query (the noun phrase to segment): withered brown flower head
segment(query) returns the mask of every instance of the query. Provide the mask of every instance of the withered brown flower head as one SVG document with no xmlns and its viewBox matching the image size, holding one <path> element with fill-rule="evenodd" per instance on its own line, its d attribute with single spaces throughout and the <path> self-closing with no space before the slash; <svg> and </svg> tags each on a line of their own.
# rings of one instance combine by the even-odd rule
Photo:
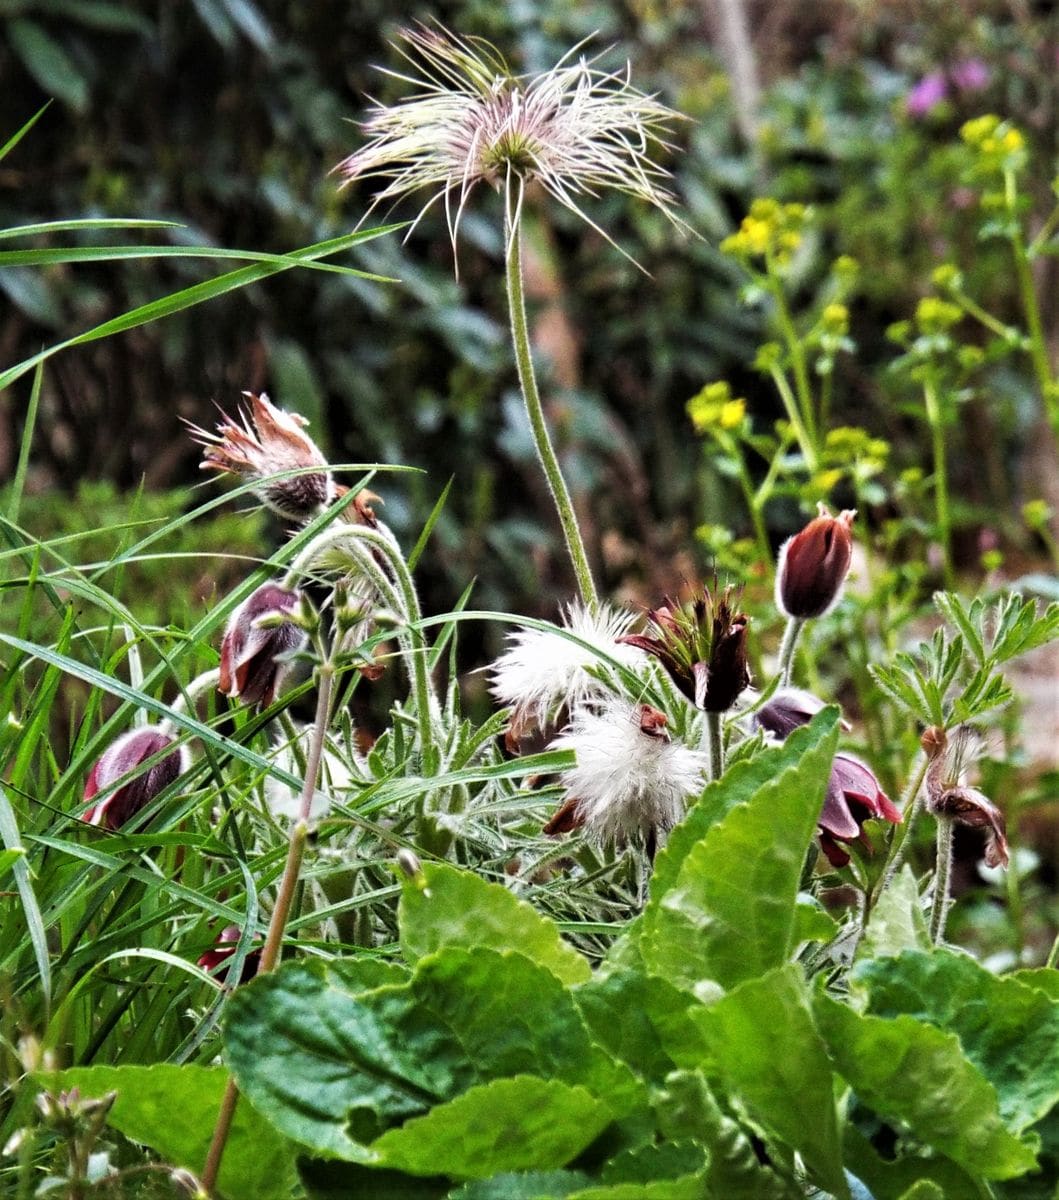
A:
<svg viewBox="0 0 1059 1200">
<path fill-rule="evenodd" d="M 254 491 L 265 505 L 281 516 L 301 522 L 307 522 L 335 498 L 336 491 L 326 459 L 305 431 L 308 422 L 298 414 L 286 412 L 275 407 L 266 395 L 245 392 L 250 408 L 242 410 L 239 421 L 225 415 L 214 434 L 189 423 L 193 438 L 205 448 L 200 469 L 226 472 L 261 485 Z M 272 477 L 293 468 L 321 468 L 310 473 L 278 479 Z"/>
<path fill-rule="evenodd" d="M 844 510 L 835 518 L 824 503 L 818 505 L 818 515 L 781 547 L 778 562 L 776 584 L 776 603 L 781 612 L 789 618 L 809 619 L 824 615 L 837 603 L 852 560 L 852 542 L 851 529 L 856 510 Z"/>
<path fill-rule="evenodd" d="M 988 833 L 984 854 L 986 864 L 991 867 L 1008 866 L 1009 856 L 1004 813 L 990 799 L 977 789 L 966 786 L 964 777 L 979 748 L 978 734 L 968 726 L 960 726 L 949 737 L 943 729 L 932 727 L 924 733 L 921 743 L 930 761 L 926 777 L 927 808 L 938 818 L 951 820 L 969 827 L 986 829 Z"/>
<path fill-rule="evenodd" d="M 727 587 L 717 596 L 705 584 L 689 605 L 682 606 L 667 596 L 661 606 L 647 612 L 651 635 L 627 635 L 619 640 L 656 656 L 679 690 L 699 708 L 709 712 L 723 712 L 730 708 L 750 682 L 746 645 L 750 617 L 734 608 L 732 588 Z"/>
</svg>

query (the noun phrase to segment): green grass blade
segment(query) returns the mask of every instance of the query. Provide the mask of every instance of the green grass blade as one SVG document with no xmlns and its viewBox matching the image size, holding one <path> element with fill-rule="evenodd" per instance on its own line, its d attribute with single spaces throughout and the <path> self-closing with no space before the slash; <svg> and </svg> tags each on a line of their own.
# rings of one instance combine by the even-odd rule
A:
<svg viewBox="0 0 1059 1200">
<path fill-rule="evenodd" d="M 76 218 L 65 220 L 44 222 L 12 227 L 0 230 L 0 239 L 34 236 L 59 232 L 85 230 L 130 229 L 187 228 L 182 223 L 173 221 L 135 218 Z"/>
<path fill-rule="evenodd" d="M 53 102 L 50 98 L 0 149 L 0 161 L 4 158 L 22 139 L 33 127 Z"/>
<path fill-rule="evenodd" d="M 13 807 L 4 789 L 0 787 L 0 839 L 7 851 L 23 851 L 11 863 L 37 965 L 46 1012 L 51 1010 L 51 968 L 42 914 L 30 878 L 29 866 L 26 860 Z"/>
<path fill-rule="evenodd" d="M 28 470 L 30 454 L 43 377 L 43 365 L 39 364 L 35 372 L 22 437 L 19 456 L 8 507 L 8 520 L 13 524 L 17 522 L 26 477 Z"/>
<path fill-rule="evenodd" d="M 397 282 L 391 278 L 373 274 L 354 268 L 322 262 L 309 262 L 297 256 L 206 246 L 149 245 L 145 246 L 105 246 L 59 247 L 4 251 L 0 251 L 0 267 L 24 266 L 46 266 L 70 263 L 167 258 L 203 258 L 268 263 L 282 267 L 309 266 L 316 270 L 382 282 Z"/>
<path fill-rule="evenodd" d="M 41 351 L 0 374 L 0 392 L 37 365 L 62 350 L 129 330 L 184 310 L 284 271 L 300 266 L 310 266 L 317 261 L 403 226 L 397 224 L 357 232 L 310 246 L 284 257 L 283 263 L 264 262 L 241 268 L 145 304 Z M 364 276 L 381 280 L 384 277 Z"/>
</svg>

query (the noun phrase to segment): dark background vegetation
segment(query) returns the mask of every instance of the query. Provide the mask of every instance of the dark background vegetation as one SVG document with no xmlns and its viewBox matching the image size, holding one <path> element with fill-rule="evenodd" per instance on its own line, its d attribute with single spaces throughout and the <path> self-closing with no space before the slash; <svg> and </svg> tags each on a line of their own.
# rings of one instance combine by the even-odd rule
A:
<svg viewBox="0 0 1059 1200">
<path fill-rule="evenodd" d="M 411 4 L 213 0 L 132 5 L 81 0 L 9 0 L 0 7 L 0 130 L 8 137 L 50 95 L 57 101 L 0 170 L 0 225 L 79 215 L 132 215 L 181 221 L 173 239 L 281 253 L 350 230 L 371 199 L 364 189 L 340 191 L 329 169 L 357 145 L 366 92 L 384 100 L 402 92 L 372 64 L 397 65 L 389 40 L 408 21 L 426 16 L 495 41 L 518 69 L 541 70 L 584 35 L 613 62 L 630 57 L 635 81 L 692 118 L 676 131 L 675 187 L 701 240 L 681 241 L 659 215 L 618 200 L 600 202 L 595 214 L 650 272 L 645 276 L 576 220 L 538 208 L 531 234 L 530 284 L 553 424 L 607 588 L 646 598 L 706 563 L 693 532 L 704 521 L 747 526 L 734 487 L 706 466 L 683 406 L 709 378 L 728 377 L 763 422 L 780 413 L 769 384 L 750 371 L 761 316 L 741 303 L 738 271 L 716 248 L 758 193 L 811 202 L 818 211 L 821 261 L 851 253 L 865 268 L 851 318 L 860 353 L 840 363 L 836 418 L 892 440 L 897 467 L 922 461 L 922 435 L 888 391 L 886 325 L 909 315 L 935 264 L 955 256 L 1001 317 L 1013 311 L 1012 280 L 997 251 L 975 246 L 950 163 L 961 120 L 990 109 L 1018 120 L 1033 141 L 1042 209 L 1054 163 L 1056 18 L 1051 4 L 1023 0 L 748 3 L 759 94 L 730 81 L 722 4 L 665 2 Z M 280 405 L 304 412 L 333 460 L 408 462 L 425 473 L 380 481 L 388 519 L 408 541 L 451 476 L 456 483 L 422 576 L 427 609 L 448 608 L 474 576 L 477 605 L 549 614 L 571 586 L 518 401 L 503 316 L 497 210 L 486 199 L 465 222 L 458 284 L 441 218 L 426 220 L 405 245 L 394 235 L 351 256 L 357 265 L 401 278 L 397 286 L 294 271 L 156 324 L 59 355 L 47 368 L 24 523 L 43 535 L 102 497 L 82 485 L 174 490 L 198 481 L 197 457 L 177 418 L 212 422 L 214 401 L 232 410 L 242 389 L 266 389 Z M 1035 457 L 1037 410 L 1028 379 L 998 372 L 989 393 L 972 396 L 952 440 L 962 561 L 973 566 L 983 528 L 1031 559 L 1036 548 L 1012 515 L 1054 479 L 1054 461 Z M 5 363 L 218 270 L 212 263 L 170 260 L 1 271 L 0 359 Z M 989 66 L 989 86 L 915 119 L 906 112 L 906 94 L 923 75 L 973 57 Z M 30 385 L 27 377 L 0 398 L 0 478 L 12 472 Z M 768 517 L 777 540 L 799 522 L 798 508 L 777 503 Z M 816 280 L 800 281 L 808 303 Z"/>
</svg>

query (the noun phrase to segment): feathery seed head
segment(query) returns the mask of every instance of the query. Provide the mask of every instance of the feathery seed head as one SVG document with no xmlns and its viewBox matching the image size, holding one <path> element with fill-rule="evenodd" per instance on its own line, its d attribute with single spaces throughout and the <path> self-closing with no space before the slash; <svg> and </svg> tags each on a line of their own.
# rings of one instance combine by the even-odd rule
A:
<svg viewBox="0 0 1059 1200">
<path fill-rule="evenodd" d="M 591 670 L 600 667 L 604 656 L 632 669 L 643 668 L 647 660 L 641 651 L 620 641 L 636 618 L 634 613 L 618 611 L 603 605 L 594 613 L 579 601 L 571 602 L 563 615 L 561 628 L 553 630 L 521 629 L 508 636 L 509 648 L 490 666 L 490 689 L 500 704 L 513 708 L 509 740 L 517 740 L 523 731 L 548 724 L 563 707 L 573 708 L 606 691 L 606 686 Z"/>
<path fill-rule="evenodd" d="M 650 843 L 658 832 L 670 829 L 682 816 L 687 802 L 704 787 L 706 755 L 669 739 L 664 715 L 647 705 L 635 705 L 612 698 L 596 708 L 579 708 L 565 731 L 552 741 L 551 748 L 574 750 L 577 765 L 562 773 L 561 782 L 575 805 L 570 826 L 583 826 L 588 837 L 601 844 L 622 844 L 636 838 Z"/>
<path fill-rule="evenodd" d="M 536 180 L 553 198 L 611 240 L 581 209 L 581 198 L 616 189 L 656 207 L 679 228 L 688 228 L 673 211 L 674 197 L 664 185 L 669 173 L 652 159 L 652 151 L 670 148 L 664 137 L 679 114 L 632 86 L 628 74 L 601 70 L 574 48 L 550 70 L 535 76 L 513 74 L 499 53 L 483 39 L 461 39 L 445 30 L 421 26 L 403 31 L 397 50 L 412 65 L 413 75 L 385 72 L 414 86 L 413 95 L 392 105 L 375 104 L 362 124 L 369 141 L 335 167 L 347 182 L 371 177 L 385 182 L 374 203 L 396 201 L 421 189 L 431 193 L 420 215 L 443 197 L 454 247 L 459 218 L 474 188 L 482 182 L 507 191 L 517 213 L 525 184 Z"/>
</svg>

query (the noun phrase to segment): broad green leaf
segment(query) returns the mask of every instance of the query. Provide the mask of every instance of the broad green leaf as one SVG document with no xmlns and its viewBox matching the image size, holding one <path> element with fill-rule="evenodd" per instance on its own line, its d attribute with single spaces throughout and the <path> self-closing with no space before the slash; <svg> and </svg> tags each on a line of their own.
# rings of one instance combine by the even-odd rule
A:
<svg viewBox="0 0 1059 1200">
<path fill-rule="evenodd" d="M 993 1179 L 1008 1179 L 1033 1169 L 1036 1159 L 1032 1149 L 1009 1133 L 1001 1121 L 995 1090 L 963 1055 L 957 1037 L 904 1014 L 891 1019 L 856 1013 L 852 1008 L 821 993 L 813 999 L 817 1021 L 836 1069 L 854 1089 L 862 1101 L 887 1120 L 906 1124 L 917 1137 L 971 1172 Z"/>
<path fill-rule="evenodd" d="M 838 709 L 819 714 L 810 725 L 796 730 L 778 747 L 768 749 L 750 760 L 737 763 L 719 780 L 708 785 L 703 794 L 669 835 L 666 845 L 655 860 L 651 882 L 651 899 L 656 903 L 675 882 L 687 855 L 701 840 L 710 828 L 735 807 L 750 800 L 760 789 L 799 761 L 806 752 L 825 738 L 837 724 Z"/>
<path fill-rule="evenodd" d="M 851 1122 L 847 1122 L 843 1134 L 845 1162 L 856 1178 L 863 1182 L 874 1200 L 899 1200 L 910 1187 L 921 1181 L 930 1181 L 940 1187 L 945 1196 L 984 1200 L 987 1194 L 980 1181 L 976 1183 L 964 1170 L 951 1160 L 941 1155 L 926 1156 L 908 1153 L 892 1159 L 883 1159 L 867 1139 Z"/>
<path fill-rule="evenodd" d="M 900 1200 L 946 1200 L 946 1193 L 940 1186 L 929 1180 L 920 1180 L 901 1195 Z"/>
<path fill-rule="evenodd" d="M 606 1163 L 600 1173 L 600 1182 L 605 1184 L 646 1183 L 662 1180 L 677 1180 L 682 1177 L 696 1175 L 704 1171 L 707 1164 L 705 1148 L 702 1144 L 690 1139 L 682 1140 L 667 1140 L 659 1144 L 650 1143 L 626 1150 Z"/>
<path fill-rule="evenodd" d="M 98 1098 L 112 1091 L 118 1094 L 107 1116 L 108 1123 L 133 1140 L 151 1147 L 167 1162 L 200 1173 L 206 1157 L 228 1075 L 224 1068 L 156 1063 L 149 1066 L 87 1067 L 70 1069 L 48 1077 L 49 1083 L 62 1088 L 78 1087 L 84 1097 Z M 295 1183 L 295 1147 L 283 1137 L 244 1099 L 237 1106 L 218 1180 L 219 1194 L 228 1200 L 281 1200 L 289 1195 Z"/>
<path fill-rule="evenodd" d="M 582 1151 L 612 1122 L 609 1108 L 583 1088 L 532 1076 L 515 1076 L 475 1086 L 453 1100 L 386 1132 L 372 1144 L 371 1152 L 378 1163 L 414 1174 L 432 1175 L 442 1173 L 458 1178 L 486 1178 L 499 1172 L 563 1167 Z"/>
<path fill-rule="evenodd" d="M 582 1172 L 567 1170 L 553 1171 L 535 1171 L 520 1173 L 500 1173 L 489 1179 L 471 1181 L 449 1193 L 449 1200 L 561 1200 L 585 1188 L 590 1182 L 589 1177 Z"/>
<path fill-rule="evenodd" d="M 574 998 L 596 1041 L 616 1058 L 652 1082 L 659 1082 L 677 1066 L 693 1067 L 704 1061 L 706 1050 L 701 1031 L 689 1015 L 690 997 L 664 980 L 628 968 L 596 973 L 590 981 L 573 989 Z"/>
<path fill-rule="evenodd" d="M 702 980 L 714 980 L 727 988 L 786 963 L 796 935 L 796 899 L 807 850 L 816 827 L 838 738 L 837 710 L 830 708 L 819 715 L 808 728 L 814 739 L 795 763 L 756 790 L 751 797 L 731 810 L 687 853 L 671 886 L 659 897 L 653 895 L 645 914 L 641 951 L 649 971 L 691 990 Z"/>
<path fill-rule="evenodd" d="M 837 935 L 839 928 L 838 922 L 830 915 L 816 897 L 808 893 L 799 893 L 796 902 L 794 930 L 792 941 L 794 945 L 812 941 L 828 943 Z"/>
<path fill-rule="evenodd" d="M 702 1200 L 705 1187 L 701 1173 L 673 1178 L 665 1178 L 648 1181 L 605 1184 L 570 1193 L 567 1200 Z"/>
<path fill-rule="evenodd" d="M 832 1078 L 824 1043 L 816 1030 L 802 972 L 796 964 L 789 965 L 743 983 L 716 1003 L 693 1012 L 706 1035 L 717 1071 L 727 1090 L 741 1100 L 766 1130 L 799 1153 L 821 1187 L 839 1197 L 849 1197 L 842 1166 L 842 1156 Z"/>
<path fill-rule="evenodd" d="M 243 1093 L 280 1131 L 319 1153 L 359 1161 L 371 1161 L 363 1147 L 391 1124 L 420 1113 L 475 1081 L 475 1072 L 452 1035 L 425 1021 L 414 1031 L 400 1022 L 416 1005 L 407 985 L 359 992 L 346 963 L 339 975 L 320 963 L 294 963 L 239 988 L 230 998 L 225 1016 L 226 1057 Z"/>
<path fill-rule="evenodd" d="M 709 1148 L 709 1157 L 705 1193 L 710 1198 L 738 1197 L 742 1200 L 803 1200 L 803 1189 L 792 1190 L 770 1169 L 761 1164 L 748 1134 L 730 1117 L 722 1111 L 701 1071 L 677 1071 L 667 1078 L 664 1089 L 657 1094 L 655 1105 L 660 1131 L 671 1140 L 691 1139 Z"/>
<path fill-rule="evenodd" d="M 995 976 L 966 954 L 942 949 L 927 953 L 908 951 L 896 957 L 864 961 L 856 968 L 855 981 L 868 989 L 868 1013 L 879 1016 L 909 1015 L 957 1035 L 964 1053 L 997 1091 L 1001 1116 L 1010 1129 L 1018 1134 L 1044 1116 L 1059 1100 L 1059 1002 L 1013 978 Z"/>
<path fill-rule="evenodd" d="M 1042 992 L 1053 1000 L 1059 1001 L 1059 969 L 1052 967 L 1039 967 L 1016 970 L 1004 978 L 1014 979 L 1023 984 Z"/>
<path fill-rule="evenodd" d="M 858 960 L 895 955 L 906 949 L 930 950 L 931 944 L 916 881 L 910 866 L 906 863 L 880 897 L 872 911 L 857 953 Z"/>
<path fill-rule="evenodd" d="M 402 950 L 411 962 L 443 946 L 483 946 L 498 950 L 514 950 L 548 969 L 565 983 L 583 982 L 591 976 L 589 964 L 575 949 L 563 942 L 557 926 L 499 884 L 491 883 L 470 872 L 438 863 L 424 863 L 421 877 L 405 882 L 399 909 Z"/>
<path fill-rule="evenodd" d="M 584 1087 L 608 1105 L 615 1117 L 625 1116 L 637 1106 L 647 1107 L 646 1091 L 628 1068 L 592 1042 L 588 1028 L 571 993 L 549 970 L 517 953 L 501 953 L 482 947 L 469 950 L 450 946 L 419 961 L 409 988 L 418 1005 L 400 1024 L 413 1037 L 426 1019 L 457 1041 L 481 1079 L 531 1074 Z"/>
</svg>

